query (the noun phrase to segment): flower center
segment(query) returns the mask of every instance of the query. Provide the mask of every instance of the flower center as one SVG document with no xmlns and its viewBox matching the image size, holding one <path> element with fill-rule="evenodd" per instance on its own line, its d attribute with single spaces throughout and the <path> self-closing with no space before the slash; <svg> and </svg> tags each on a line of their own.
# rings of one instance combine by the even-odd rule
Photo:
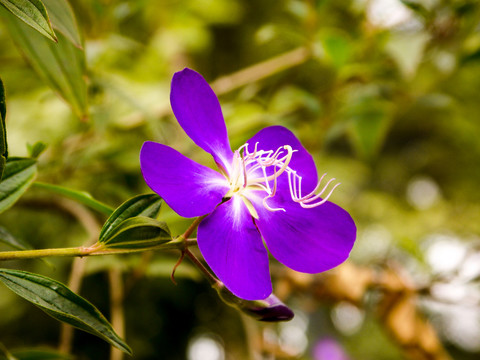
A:
<svg viewBox="0 0 480 360">
<path fill-rule="evenodd" d="M 226 178 L 229 182 L 230 188 L 229 192 L 224 197 L 229 198 L 235 195 L 241 196 L 253 217 L 259 218 L 252 204 L 245 195 L 245 190 L 258 190 L 263 191 L 267 194 L 263 199 L 263 206 L 270 211 L 287 211 L 282 207 L 274 208 L 268 205 L 268 200 L 274 197 L 277 191 L 277 180 L 281 175 L 287 176 L 288 180 L 290 197 L 293 201 L 298 203 L 304 208 L 312 208 L 320 205 L 326 202 L 335 189 L 340 183 L 335 184 L 327 195 L 322 200 L 321 196 L 335 179 L 334 177 L 328 181 L 321 191 L 317 193 L 322 181 L 327 174 L 323 174 L 314 190 L 306 195 L 302 195 L 302 178 L 290 165 L 293 154 L 298 150 L 293 150 L 290 145 L 280 146 L 276 151 L 270 150 L 258 150 L 258 143 L 256 143 L 253 152 L 248 151 L 248 144 L 245 144 L 235 151 L 232 166 L 231 174 Z"/>
</svg>

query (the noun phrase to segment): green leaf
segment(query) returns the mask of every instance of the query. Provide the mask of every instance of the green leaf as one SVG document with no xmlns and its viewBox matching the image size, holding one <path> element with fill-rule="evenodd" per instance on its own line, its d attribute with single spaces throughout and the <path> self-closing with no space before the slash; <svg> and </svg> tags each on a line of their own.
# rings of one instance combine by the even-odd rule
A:
<svg viewBox="0 0 480 360">
<path fill-rule="evenodd" d="M 5 8 L 19 19 L 30 26 L 44 36 L 56 42 L 57 40 L 56 36 L 52 28 L 47 11 L 42 1 L 38 0 L 0 0 L 0 2 Z"/>
<path fill-rule="evenodd" d="M 19 360 L 11 354 L 7 348 L 1 343 L 0 344 L 0 351 L 1 351 L 6 355 L 4 356 L 0 355 L 0 360 Z"/>
<path fill-rule="evenodd" d="M 421 62 L 426 48 L 430 39 L 430 35 L 425 31 L 419 31 L 412 34 L 398 34 L 392 33 L 388 41 L 385 46 L 385 49 L 397 64 L 406 79 L 411 79 L 414 77 Z"/>
<path fill-rule="evenodd" d="M 12 206 L 23 194 L 27 190 L 34 180 L 37 171 L 35 159 L 25 158 L 9 158 L 6 164 L 4 175 L 2 180 L 0 183 L 0 213 Z"/>
<path fill-rule="evenodd" d="M 4 228 L 4 227 L 0 226 L 0 242 L 8 245 L 18 250 L 24 250 L 31 249 L 31 247 L 15 238 L 9 231 Z"/>
<path fill-rule="evenodd" d="M 20 360 L 72 360 L 73 358 L 72 356 L 67 354 L 56 352 L 52 350 L 28 349 L 24 349 L 20 350 L 14 350 L 11 352 L 15 359 Z"/>
<path fill-rule="evenodd" d="M 391 123 L 391 104 L 387 102 L 374 99 L 365 99 L 353 104 L 349 110 L 349 132 L 350 138 L 356 151 L 359 156 L 365 159 L 371 159 L 375 157 L 383 143 Z"/>
<path fill-rule="evenodd" d="M 128 200 L 119 206 L 107 220 L 102 229 L 99 238 L 99 242 L 103 242 L 113 234 L 118 226 L 125 220 L 132 217 L 140 216 L 154 218 L 158 215 L 163 201 L 157 194 L 144 194 L 142 195 L 138 195 Z"/>
<path fill-rule="evenodd" d="M 101 338 L 126 353 L 131 355 L 131 350 L 127 344 L 117 335 L 110 324 L 100 312 L 91 303 L 74 293 L 63 284 L 55 280 L 40 275 L 18 270 L 4 269 L 0 269 L 0 279 L 7 287 L 18 295 L 37 306 L 51 316 L 60 321 L 64 322 Z"/>
<path fill-rule="evenodd" d="M 6 126 L 5 122 L 6 116 L 6 110 L 5 91 L 3 82 L 0 78 L 0 113 L 1 117 L 0 130 L 0 181 L 3 176 L 3 173 L 5 169 L 6 164 L 6 160 L 8 156 L 7 142 L 6 135 Z"/>
<path fill-rule="evenodd" d="M 53 193 L 67 197 L 85 205 L 106 215 L 111 215 L 113 211 L 113 208 L 95 199 L 87 192 L 71 189 L 62 186 L 51 184 L 39 182 L 35 182 L 34 185 L 35 187 L 47 190 Z"/>
<path fill-rule="evenodd" d="M 48 145 L 43 142 L 39 141 L 31 145 L 32 144 L 27 144 L 27 148 L 29 155 L 29 157 L 37 159 L 40 155 L 44 152 Z"/>
<path fill-rule="evenodd" d="M 53 27 L 61 33 L 74 45 L 79 48 L 83 48 L 83 40 L 73 11 L 70 5 L 67 0 L 43 0 L 45 6 L 48 11 Z"/>
<path fill-rule="evenodd" d="M 400 0 L 404 5 L 419 15 L 426 19 L 430 18 L 430 13 L 428 9 L 418 1 L 406 0 Z"/>
<path fill-rule="evenodd" d="M 6 21 L 12 37 L 19 47 L 27 60 L 42 79 L 68 103 L 76 115 L 82 119 L 86 118 L 88 113 L 86 75 L 85 54 L 83 50 L 77 47 L 61 33 L 58 33 L 58 43 L 54 43 L 49 41 L 9 13 L 4 11 Z"/>
<path fill-rule="evenodd" d="M 0 227 L 0 243 L 3 243 L 8 245 L 15 249 L 20 250 L 29 250 L 34 248 L 28 243 L 16 238 L 5 228 L 1 226 Z M 54 268 L 54 265 L 49 261 L 45 258 L 40 258 L 39 260 L 43 262 L 47 265 L 53 268 Z"/>
<path fill-rule="evenodd" d="M 163 244 L 173 239 L 172 238 L 169 229 L 165 223 L 145 216 L 135 216 L 127 219 L 123 221 L 105 238 L 101 242 L 109 248 L 134 249 L 148 248 Z"/>
<path fill-rule="evenodd" d="M 322 32 L 321 37 L 322 45 L 325 52 L 326 57 L 330 63 L 336 67 L 336 68 L 340 68 L 346 64 L 349 60 L 352 52 L 352 47 L 351 42 L 347 36 L 340 32 L 335 31 L 331 30 L 327 30 Z"/>
</svg>

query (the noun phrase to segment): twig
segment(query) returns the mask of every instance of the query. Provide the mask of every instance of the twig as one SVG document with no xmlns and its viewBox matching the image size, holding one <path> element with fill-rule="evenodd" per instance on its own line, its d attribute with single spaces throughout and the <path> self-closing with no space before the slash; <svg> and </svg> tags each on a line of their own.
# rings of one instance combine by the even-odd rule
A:
<svg viewBox="0 0 480 360">
<path fill-rule="evenodd" d="M 256 321 L 252 318 L 240 312 L 240 315 L 244 329 L 246 340 L 248 356 L 249 360 L 261 360 L 262 358 L 261 354 L 262 344 L 262 336 L 259 322 Z"/>
<path fill-rule="evenodd" d="M 223 76 L 211 82 L 211 86 L 218 96 L 222 95 L 246 85 L 259 81 L 280 72 L 299 65 L 308 60 L 311 56 L 311 52 L 307 47 L 303 46 L 248 67 L 228 75 Z M 145 121 L 145 113 L 142 112 L 129 115 L 123 119 L 122 123 L 133 126 L 137 126 L 141 124 Z M 161 118 L 171 113 L 170 105 L 162 105 L 152 111 L 153 118 Z"/>
<path fill-rule="evenodd" d="M 94 216 L 83 206 L 73 201 L 65 199 L 58 199 L 57 203 L 60 207 L 72 214 L 84 227 L 88 234 L 88 239 L 86 242 L 86 246 L 90 246 L 96 243 L 100 230 L 100 226 Z M 79 292 L 85 271 L 86 259 L 79 258 L 75 258 L 73 262 L 68 283 L 68 287 L 75 293 Z M 60 334 L 59 347 L 59 351 L 65 353 L 70 353 L 72 345 L 74 328 L 62 323 Z"/>
<path fill-rule="evenodd" d="M 259 63 L 236 72 L 219 78 L 212 82 L 211 85 L 217 95 L 225 94 L 248 84 L 250 84 L 273 75 L 281 71 L 285 70 L 303 63 L 311 57 L 311 52 L 305 47 L 300 47 L 280 55 Z"/>
<path fill-rule="evenodd" d="M 122 279 L 122 275 L 121 271 L 117 268 L 113 268 L 108 271 L 110 290 L 110 298 L 111 320 L 112 326 L 116 332 L 121 338 L 125 338 L 125 323 L 123 307 L 124 289 Z M 123 356 L 123 352 L 120 350 L 112 346 L 110 356 L 110 360 L 122 360 Z"/>
</svg>

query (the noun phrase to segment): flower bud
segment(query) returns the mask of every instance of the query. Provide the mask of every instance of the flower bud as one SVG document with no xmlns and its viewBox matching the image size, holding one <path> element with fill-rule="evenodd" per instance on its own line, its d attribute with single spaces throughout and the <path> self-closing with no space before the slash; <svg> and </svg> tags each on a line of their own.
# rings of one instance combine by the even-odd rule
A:
<svg viewBox="0 0 480 360">
<path fill-rule="evenodd" d="M 233 294 L 222 284 L 220 285 L 216 285 L 215 287 L 221 299 L 227 304 L 260 321 L 271 322 L 290 321 L 294 316 L 293 311 L 282 302 L 272 293 L 270 296 L 263 300 L 248 301 L 237 297 Z"/>
</svg>

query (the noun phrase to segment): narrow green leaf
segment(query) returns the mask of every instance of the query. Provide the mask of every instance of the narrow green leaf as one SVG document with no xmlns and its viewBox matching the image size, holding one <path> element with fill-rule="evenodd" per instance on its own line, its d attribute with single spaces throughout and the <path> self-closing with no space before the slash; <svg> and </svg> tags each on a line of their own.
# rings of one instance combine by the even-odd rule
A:
<svg viewBox="0 0 480 360">
<path fill-rule="evenodd" d="M 52 28 L 47 11 L 42 1 L 38 0 L 0 0 L 0 4 L 4 6 L 5 8 L 19 19 L 30 26 L 44 36 L 53 41 L 58 41 Z"/>
<path fill-rule="evenodd" d="M 74 45 L 79 48 L 83 48 L 83 40 L 73 11 L 70 5 L 67 0 L 43 0 L 45 6 L 48 11 L 53 27 L 64 35 Z"/>
<path fill-rule="evenodd" d="M 428 9 L 418 1 L 406 0 L 400 0 L 404 5 L 419 15 L 426 19 L 430 18 L 430 13 Z"/>
<path fill-rule="evenodd" d="M 128 354 L 131 354 L 131 350 L 128 346 L 115 332 L 110 324 L 100 312 L 88 301 L 73 292 L 60 282 L 40 275 L 18 270 L 4 269 L 0 269 L 0 279 L 7 287 L 18 295 L 37 306 L 51 316 L 58 320 L 66 323 L 99 337 Z"/>
<path fill-rule="evenodd" d="M 44 152 L 48 145 L 43 142 L 39 141 L 31 145 L 32 144 L 27 144 L 27 148 L 29 155 L 29 157 L 37 159 L 40 155 Z"/>
<path fill-rule="evenodd" d="M 12 206 L 23 194 L 27 190 L 34 180 L 37 171 L 35 159 L 25 158 L 9 158 L 6 164 L 4 175 L 2 180 L 0 183 L 0 213 Z"/>
<path fill-rule="evenodd" d="M 87 118 L 88 112 L 86 76 L 85 54 L 83 50 L 77 47 L 61 33 L 58 33 L 58 43 L 54 43 L 46 39 L 12 15 L 5 11 L 3 11 L 9 29 L 12 37 L 19 47 L 27 60 L 42 79 L 68 103 L 76 115 L 82 119 Z"/>
<path fill-rule="evenodd" d="M 22 240 L 16 238 L 5 228 L 1 226 L 0 227 L 0 243 L 3 243 L 8 245 L 17 250 L 30 250 L 34 248 L 28 243 Z M 43 262 L 47 265 L 53 268 L 54 267 L 52 263 L 48 260 L 45 258 L 40 258 L 39 260 Z"/>
<path fill-rule="evenodd" d="M 92 197 L 88 192 L 71 189 L 62 186 L 51 184 L 39 182 L 35 182 L 34 185 L 35 187 L 47 190 L 53 193 L 67 197 L 85 205 L 106 215 L 111 215 L 114 209 L 109 206 L 105 204 L 100 202 Z"/>
<path fill-rule="evenodd" d="M 32 248 L 23 242 L 15 238 L 8 230 L 1 226 L 0 227 L 0 243 L 3 243 L 8 245 L 18 250 L 25 250 L 30 249 Z"/>
<path fill-rule="evenodd" d="M 1 351 L 6 355 L 4 356 L 0 355 L 0 359 L 3 360 L 19 360 L 11 354 L 7 348 L 0 342 L 0 351 Z"/>
<path fill-rule="evenodd" d="M 99 242 L 103 242 L 112 235 L 112 234 L 121 223 L 125 220 L 132 217 L 141 216 L 152 218 L 155 218 L 159 212 L 163 201 L 157 194 L 145 194 L 141 195 L 138 195 L 128 200 L 118 207 L 106 221 L 101 231 L 99 238 Z"/>
<path fill-rule="evenodd" d="M 135 249 L 148 248 L 163 244 L 171 240 L 172 240 L 169 229 L 165 223 L 145 216 L 138 216 L 134 217 L 128 218 L 120 223 L 102 242 L 104 244 L 109 248 Z"/>
<path fill-rule="evenodd" d="M 56 352 L 52 350 L 30 349 L 24 349 L 20 350 L 12 350 L 12 355 L 15 359 L 20 360 L 72 360 L 73 358 L 72 356 L 67 354 Z"/>
<path fill-rule="evenodd" d="M 6 164 L 6 160 L 8 156 L 7 140 L 6 135 L 6 126 L 5 122 L 6 116 L 6 110 L 5 91 L 3 82 L 0 78 L 0 113 L 1 117 L 0 128 L 0 179 L 1 181 Z"/>
</svg>

